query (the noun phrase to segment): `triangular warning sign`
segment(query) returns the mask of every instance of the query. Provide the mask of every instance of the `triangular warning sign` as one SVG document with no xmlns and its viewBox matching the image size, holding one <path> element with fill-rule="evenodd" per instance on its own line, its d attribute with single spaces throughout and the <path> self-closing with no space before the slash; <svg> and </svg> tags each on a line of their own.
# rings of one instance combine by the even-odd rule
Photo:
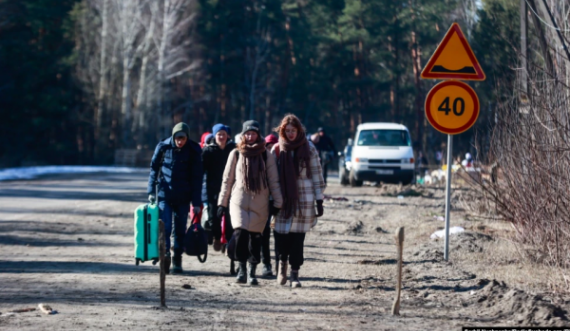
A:
<svg viewBox="0 0 570 331">
<path fill-rule="evenodd" d="M 453 23 L 436 50 L 421 73 L 422 79 L 447 79 L 470 80 L 485 80 L 486 77 L 460 27 L 457 23 Z"/>
</svg>

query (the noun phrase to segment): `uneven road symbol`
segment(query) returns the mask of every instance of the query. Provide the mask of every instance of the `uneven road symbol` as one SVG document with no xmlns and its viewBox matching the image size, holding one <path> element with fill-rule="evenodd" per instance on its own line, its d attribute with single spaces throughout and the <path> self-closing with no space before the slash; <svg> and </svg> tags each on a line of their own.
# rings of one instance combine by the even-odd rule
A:
<svg viewBox="0 0 570 331">
<path fill-rule="evenodd" d="M 422 79 L 449 79 L 472 80 L 485 80 L 486 77 L 459 25 L 457 23 L 453 23 L 436 50 L 421 73 Z"/>
<path fill-rule="evenodd" d="M 459 81 L 445 81 L 436 85 L 431 89 L 426 98 L 425 107 L 426 116 L 431 125 L 440 132 L 453 135 L 461 133 L 469 129 L 476 121 L 478 117 L 480 107 L 478 98 L 474 90 L 468 85 Z"/>
</svg>

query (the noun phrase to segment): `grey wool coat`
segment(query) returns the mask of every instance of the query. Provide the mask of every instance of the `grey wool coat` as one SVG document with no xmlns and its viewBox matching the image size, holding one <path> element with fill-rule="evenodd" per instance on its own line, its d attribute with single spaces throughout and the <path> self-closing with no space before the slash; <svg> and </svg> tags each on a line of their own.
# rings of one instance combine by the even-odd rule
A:
<svg viewBox="0 0 570 331">
<path fill-rule="evenodd" d="M 238 162 L 237 150 L 229 155 L 224 172 L 221 190 L 218 202 L 219 206 L 229 207 L 232 225 L 234 229 L 240 228 L 251 232 L 260 233 L 264 230 L 269 214 L 269 197 L 272 196 L 274 206 L 281 209 L 283 201 L 279 181 L 277 166 L 275 158 L 269 151 L 264 151 L 267 155 L 266 168 L 268 187 L 263 189 L 259 193 L 255 194 L 247 191 L 243 184 L 244 174 L 244 169 L 242 167 L 242 162 Z M 243 154 L 239 156 L 240 161 L 243 156 Z"/>
</svg>

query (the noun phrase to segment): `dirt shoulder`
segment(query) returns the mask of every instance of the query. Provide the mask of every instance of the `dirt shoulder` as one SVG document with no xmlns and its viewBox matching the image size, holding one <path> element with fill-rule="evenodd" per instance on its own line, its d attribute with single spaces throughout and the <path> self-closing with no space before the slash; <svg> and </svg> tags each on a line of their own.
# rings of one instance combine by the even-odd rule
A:
<svg viewBox="0 0 570 331">
<path fill-rule="evenodd" d="M 277 286 L 275 279 L 260 279 L 260 286 L 237 285 L 229 274 L 229 260 L 220 253 L 211 251 L 206 264 L 200 264 L 194 257 L 183 257 L 184 275 L 167 277 L 167 309 L 158 309 L 159 295 L 158 268 L 148 263 L 136 267 L 133 258 L 133 209 L 145 201 L 146 172 L 131 174 L 93 174 L 0 183 L 0 330 L 106 329 L 111 330 L 224 330 L 460 330 L 461 326 L 568 325 L 570 298 L 549 292 L 546 271 L 521 262 L 504 238 L 508 227 L 498 223 L 474 218 L 456 202 L 451 225 L 463 226 L 468 231 L 452 238 L 451 261 L 442 261 L 442 242 L 429 239 L 430 234 L 443 227 L 443 190 L 437 188 L 404 192 L 404 198 L 397 198 L 401 191 L 397 187 L 379 188 L 374 187 L 344 188 L 333 182 L 325 193 L 332 198 L 325 201 L 325 215 L 306 239 L 305 264 L 301 269 L 302 289 Z M 403 293 L 400 316 L 391 316 L 390 309 L 395 291 L 396 259 L 394 232 L 398 226 L 405 226 Z M 35 307 L 40 303 L 48 303 L 59 313 L 47 316 L 39 312 L 9 313 L 15 309 Z"/>
</svg>

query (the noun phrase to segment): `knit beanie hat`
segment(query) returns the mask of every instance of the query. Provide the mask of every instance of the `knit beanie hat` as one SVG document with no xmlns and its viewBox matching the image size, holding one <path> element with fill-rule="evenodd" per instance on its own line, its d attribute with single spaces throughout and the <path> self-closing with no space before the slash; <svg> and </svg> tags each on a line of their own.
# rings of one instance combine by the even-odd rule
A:
<svg viewBox="0 0 570 331">
<path fill-rule="evenodd" d="M 270 134 L 265 137 L 266 144 L 274 144 L 278 143 L 278 139 L 274 134 Z"/>
<path fill-rule="evenodd" d="M 222 130 L 229 134 L 228 127 L 223 124 L 219 123 L 215 125 L 214 125 L 212 129 L 212 134 L 215 135 L 220 131 Z"/>
<path fill-rule="evenodd" d="M 185 137 L 187 138 L 188 137 L 186 133 L 182 131 L 180 131 L 174 134 L 174 138 Z"/>
<path fill-rule="evenodd" d="M 254 131 L 260 134 L 260 126 L 258 122 L 254 120 L 249 120 L 243 123 L 242 131 L 242 134 L 246 133 L 248 131 Z"/>
<path fill-rule="evenodd" d="M 172 132 L 172 137 L 174 138 L 177 136 L 179 136 L 178 133 L 183 133 L 187 136 L 185 137 L 189 137 L 189 126 L 185 123 L 181 122 L 177 124 L 176 124 L 173 129 Z"/>
</svg>

